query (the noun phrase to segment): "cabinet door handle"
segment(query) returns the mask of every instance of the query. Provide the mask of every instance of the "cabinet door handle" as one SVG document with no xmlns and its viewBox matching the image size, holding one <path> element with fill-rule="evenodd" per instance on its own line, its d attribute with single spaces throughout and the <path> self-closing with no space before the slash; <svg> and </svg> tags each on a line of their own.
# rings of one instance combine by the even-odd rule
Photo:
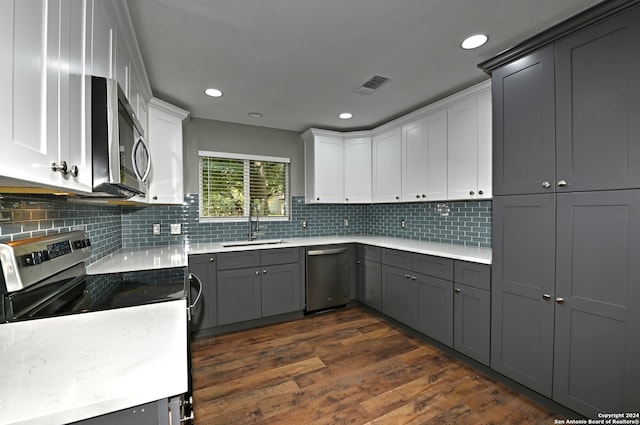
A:
<svg viewBox="0 0 640 425">
<path fill-rule="evenodd" d="M 460 293 L 462 290 L 459 288 L 455 288 L 454 291 L 456 293 Z"/>
<path fill-rule="evenodd" d="M 64 175 L 67 175 L 69 171 L 68 170 L 68 166 L 66 162 L 67 161 L 61 161 L 60 164 L 56 164 L 55 162 L 51 163 L 51 170 L 55 172 L 60 172 Z"/>
<path fill-rule="evenodd" d="M 544 300 L 549 300 L 551 299 L 551 295 L 546 293 L 545 292 L 542 296 Z"/>
<path fill-rule="evenodd" d="M 558 297 L 554 300 L 559 304 L 563 304 L 565 301 L 565 299 L 561 297 Z"/>
<path fill-rule="evenodd" d="M 569 184 L 564 180 L 560 180 L 557 182 L 557 186 L 560 187 L 565 187 Z"/>
<path fill-rule="evenodd" d="M 550 187 L 551 185 L 549 181 L 543 181 L 541 185 L 543 189 L 544 187 L 545 189 Z"/>
</svg>

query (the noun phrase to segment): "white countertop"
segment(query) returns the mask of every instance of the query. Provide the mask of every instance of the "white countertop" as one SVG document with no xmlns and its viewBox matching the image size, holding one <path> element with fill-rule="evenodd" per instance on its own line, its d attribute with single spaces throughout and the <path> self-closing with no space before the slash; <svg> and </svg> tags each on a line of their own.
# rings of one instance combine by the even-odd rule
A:
<svg viewBox="0 0 640 425">
<path fill-rule="evenodd" d="M 299 246 L 309 246 L 348 243 L 360 243 L 375 246 L 438 256 L 490 265 L 492 261 L 492 248 L 475 247 L 453 244 L 423 241 L 390 237 L 372 236 L 329 236 L 325 237 L 316 237 L 283 239 L 281 244 L 259 245 L 257 240 L 254 245 L 246 246 L 223 247 L 221 242 L 201 243 L 191 243 L 186 246 L 187 254 L 199 254 L 234 251 Z"/>
<path fill-rule="evenodd" d="M 0 324 L 0 424 L 64 424 L 184 393 L 188 386 L 186 299 L 140 306 L 4 324 Z"/>
<path fill-rule="evenodd" d="M 187 267 L 187 258 L 185 248 L 182 246 L 174 246 L 135 248 L 123 248 L 112 253 L 87 266 L 86 271 L 89 275 L 147 270 L 178 267 Z"/>
</svg>

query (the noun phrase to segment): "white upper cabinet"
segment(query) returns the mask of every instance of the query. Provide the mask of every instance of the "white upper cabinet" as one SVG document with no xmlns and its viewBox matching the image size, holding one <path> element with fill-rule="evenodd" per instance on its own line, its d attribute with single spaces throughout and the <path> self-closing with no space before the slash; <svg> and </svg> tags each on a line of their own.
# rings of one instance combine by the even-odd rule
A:
<svg viewBox="0 0 640 425">
<path fill-rule="evenodd" d="M 371 203 L 371 137 L 356 137 L 354 138 L 345 138 L 344 143 L 344 201 L 348 203 Z"/>
<path fill-rule="evenodd" d="M 424 118 L 422 123 L 423 141 L 423 148 L 426 153 L 424 176 L 426 184 L 425 188 L 426 196 L 426 200 L 442 200 L 446 199 L 447 195 L 448 175 L 447 177 L 447 147 L 448 143 L 447 124 L 447 110 L 432 114 Z"/>
<path fill-rule="evenodd" d="M 402 143 L 401 128 L 397 128 L 376 136 L 372 137 L 372 202 L 400 202 L 402 190 L 401 184 L 402 176 L 402 157 L 401 153 Z"/>
<path fill-rule="evenodd" d="M 402 163 L 401 167 L 402 171 L 402 179 L 401 183 L 402 191 L 401 201 L 418 201 L 422 198 L 426 197 L 425 188 L 426 154 L 423 145 L 422 122 L 419 120 L 414 122 L 407 124 L 402 127 Z"/>
<path fill-rule="evenodd" d="M 448 200 L 474 199 L 486 199 L 491 198 L 491 100 L 490 93 L 485 92 L 460 102 L 452 106 L 448 110 Z"/>
<path fill-rule="evenodd" d="M 92 39 L 91 37 L 91 74 L 107 78 L 113 78 L 114 74 L 114 51 L 115 29 L 114 20 L 105 9 L 105 0 L 92 0 L 93 6 Z"/>
<path fill-rule="evenodd" d="M 32 0 L 28 1 L 3 1 L 0 7 L 3 21 L 2 30 L 2 42 L 13 63 L 2 67 L 2 83 L 5 87 L 1 102 L 3 155 L 1 160 L 1 176 L 36 184 L 85 192 L 91 191 L 91 177 L 89 159 L 91 154 L 82 126 L 83 78 L 86 71 L 87 52 L 86 47 L 87 31 L 86 20 L 90 10 L 84 0 Z"/>
<path fill-rule="evenodd" d="M 430 115 L 420 120 L 404 125 L 402 131 L 402 201 L 425 201 L 446 199 L 447 193 L 447 114 L 445 110 Z"/>
<path fill-rule="evenodd" d="M 188 112 L 161 100 L 154 98 L 148 103 L 148 122 L 147 141 L 149 146 L 151 161 L 151 167 L 148 182 L 148 188 L 144 202 L 155 204 L 182 204 L 184 200 L 183 147 L 183 121 L 189 116 Z M 141 201 L 140 197 L 132 200 Z"/>
<path fill-rule="evenodd" d="M 305 203 L 344 203 L 344 146 L 342 138 L 328 134 L 320 134 L 312 132 L 305 134 Z"/>
</svg>

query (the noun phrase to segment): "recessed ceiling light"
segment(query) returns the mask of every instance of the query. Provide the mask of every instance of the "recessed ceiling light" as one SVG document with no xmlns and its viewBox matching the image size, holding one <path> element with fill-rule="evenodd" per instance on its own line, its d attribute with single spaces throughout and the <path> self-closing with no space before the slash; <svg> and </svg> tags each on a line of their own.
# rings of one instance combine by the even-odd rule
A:
<svg viewBox="0 0 640 425">
<path fill-rule="evenodd" d="M 345 113 L 347 112 L 339 114 L 339 118 L 342 119 L 348 119 L 352 118 L 353 115 L 350 113 Z"/>
<path fill-rule="evenodd" d="M 204 91 L 208 96 L 215 97 L 220 97 L 223 95 L 222 91 L 219 90 L 214 88 L 209 88 Z"/>
<path fill-rule="evenodd" d="M 249 112 L 248 115 L 249 117 L 254 118 L 260 118 L 264 115 L 262 113 L 258 112 Z"/>
<path fill-rule="evenodd" d="M 478 48 L 487 42 L 488 36 L 484 34 L 477 34 L 466 37 L 461 43 L 461 47 L 466 50 Z"/>
</svg>

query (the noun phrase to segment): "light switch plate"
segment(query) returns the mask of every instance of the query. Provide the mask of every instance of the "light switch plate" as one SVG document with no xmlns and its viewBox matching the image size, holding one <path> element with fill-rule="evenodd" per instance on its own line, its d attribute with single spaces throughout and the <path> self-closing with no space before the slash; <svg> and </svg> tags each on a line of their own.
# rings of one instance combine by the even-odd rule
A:
<svg viewBox="0 0 640 425">
<path fill-rule="evenodd" d="M 173 235 L 180 235 L 181 233 L 181 224 L 179 223 L 175 224 L 171 224 L 170 227 L 170 234 Z"/>
</svg>

